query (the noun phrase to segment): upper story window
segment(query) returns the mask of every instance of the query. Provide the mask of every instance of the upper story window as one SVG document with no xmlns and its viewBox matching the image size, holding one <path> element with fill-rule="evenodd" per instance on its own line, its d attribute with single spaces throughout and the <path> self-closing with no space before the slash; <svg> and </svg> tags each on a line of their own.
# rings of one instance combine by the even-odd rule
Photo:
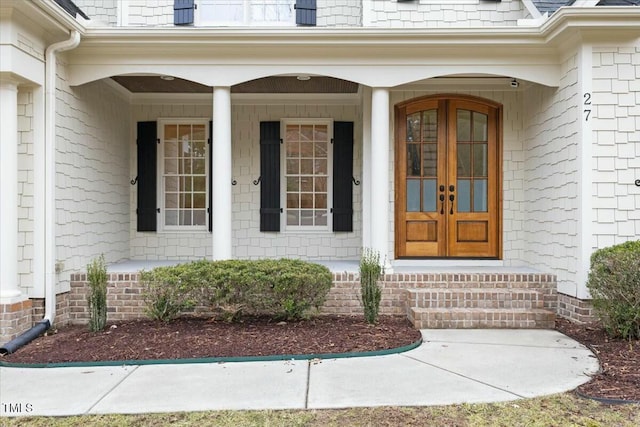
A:
<svg viewBox="0 0 640 427">
<path fill-rule="evenodd" d="M 205 26 L 228 26 L 251 25 L 260 25 L 264 26 L 273 25 L 283 26 L 284 25 L 295 25 L 295 12 L 294 8 L 295 0 L 199 0 L 196 12 L 198 25 Z"/>
</svg>

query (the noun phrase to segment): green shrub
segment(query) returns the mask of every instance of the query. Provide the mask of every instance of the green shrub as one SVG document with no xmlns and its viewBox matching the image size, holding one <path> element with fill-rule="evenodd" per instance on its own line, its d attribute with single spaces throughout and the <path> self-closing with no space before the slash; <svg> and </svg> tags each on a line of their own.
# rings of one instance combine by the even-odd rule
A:
<svg viewBox="0 0 640 427">
<path fill-rule="evenodd" d="M 640 240 L 632 241 L 598 250 L 593 253 L 591 259 L 591 268 L 587 284 L 592 297 L 592 303 L 596 312 L 610 336 L 626 339 L 640 339 Z"/>
<path fill-rule="evenodd" d="M 266 315 L 279 319 L 294 320 L 302 318 L 311 307 L 319 308 L 324 302 L 332 283 L 331 272 L 324 266 L 293 259 L 269 260 L 252 260 L 198 261 L 171 267 L 158 268 L 142 274 L 141 279 L 145 287 L 145 300 L 147 304 L 147 311 L 151 317 L 163 320 L 170 320 L 187 308 L 197 305 L 209 306 L 226 320 L 235 320 L 242 315 Z"/>
<path fill-rule="evenodd" d="M 169 321 L 174 319 L 183 311 L 189 308 L 193 305 L 193 300 L 192 295 L 194 286 L 193 284 L 194 270 L 187 268 L 185 264 L 168 267 L 160 267 L 147 271 L 140 272 L 140 281 L 143 286 L 143 298 L 145 302 L 147 315 L 153 319 L 163 321 Z"/>
<path fill-rule="evenodd" d="M 372 249 L 364 248 L 360 262 L 360 267 L 361 299 L 363 306 L 365 319 L 367 323 L 373 324 L 377 322 L 382 291 L 378 281 L 384 273 L 384 269 L 380 262 L 380 254 Z"/>
<path fill-rule="evenodd" d="M 93 260 L 87 267 L 87 278 L 89 285 L 89 293 L 87 296 L 90 317 L 89 322 L 89 331 L 96 332 L 103 330 L 106 324 L 107 314 L 107 274 L 105 261 L 103 254 L 98 258 Z"/>
</svg>

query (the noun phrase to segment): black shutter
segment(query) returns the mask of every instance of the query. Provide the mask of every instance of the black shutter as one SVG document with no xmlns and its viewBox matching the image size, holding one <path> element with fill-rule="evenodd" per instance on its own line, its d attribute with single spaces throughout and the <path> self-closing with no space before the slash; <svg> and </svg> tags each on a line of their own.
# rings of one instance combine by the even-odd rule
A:
<svg viewBox="0 0 640 427">
<path fill-rule="evenodd" d="M 334 122 L 333 149 L 333 231 L 340 232 L 349 232 L 353 231 L 353 193 L 352 188 L 353 166 L 353 138 L 354 122 Z"/>
<path fill-rule="evenodd" d="M 316 26 L 316 0 L 297 0 L 294 7 L 296 10 L 296 25 L 312 26 Z"/>
<path fill-rule="evenodd" d="M 281 142 L 280 135 L 280 122 L 274 121 L 272 122 L 260 122 L 260 171 L 261 175 L 260 192 L 260 231 L 280 231 L 280 146 Z"/>
<path fill-rule="evenodd" d="M 137 182 L 137 231 L 156 231 L 157 227 L 156 182 L 156 166 L 157 162 L 156 158 L 157 148 L 157 125 L 155 121 L 137 122 Z"/>
<path fill-rule="evenodd" d="M 212 187 L 213 183 L 212 176 L 213 171 L 212 166 L 213 139 L 213 122 L 209 120 L 209 137 L 208 141 L 209 149 L 209 161 L 208 182 L 209 186 L 208 195 L 208 226 L 209 232 L 212 232 L 212 215 L 213 211 L 212 200 Z"/>
<path fill-rule="evenodd" d="M 174 0 L 174 25 L 189 25 L 194 23 L 194 0 Z"/>
</svg>

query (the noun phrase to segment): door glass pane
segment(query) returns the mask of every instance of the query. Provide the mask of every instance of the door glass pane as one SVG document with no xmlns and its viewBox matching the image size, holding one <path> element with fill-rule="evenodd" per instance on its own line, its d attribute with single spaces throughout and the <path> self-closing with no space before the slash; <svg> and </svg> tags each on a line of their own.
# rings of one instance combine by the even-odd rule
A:
<svg viewBox="0 0 640 427">
<path fill-rule="evenodd" d="M 471 141 L 471 111 L 458 109 L 457 112 L 457 142 Z"/>
<path fill-rule="evenodd" d="M 408 179 L 407 182 L 406 195 L 407 193 L 407 212 L 420 212 L 420 181 L 415 179 Z"/>
<path fill-rule="evenodd" d="M 423 176 L 428 177 L 433 177 L 437 176 L 437 144 L 423 144 Z"/>
<path fill-rule="evenodd" d="M 465 179 L 457 179 L 457 189 L 456 193 L 457 203 L 457 212 L 470 212 L 471 206 L 471 180 Z"/>
<path fill-rule="evenodd" d="M 423 212 L 435 212 L 437 209 L 436 179 L 423 179 Z"/>
<path fill-rule="evenodd" d="M 487 146 L 486 142 L 481 144 L 473 144 L 473 177 L 486 177 L 487 175 L 488 164 L 487 153 Z"/>
<path fill-rule="evenodd" d="M 423 112 L 423 142 L 437 142 L 437 110 L 429 110 Z"/>
<path fill-rule="evenodd" d="M 409 142 L 420 142 L 420 113 L 418 112 L 407 116 L 407 127 L 406 132 L 407 130 L 406 141 Z"/>
<path fill-rule="evenodd" d="M 485 142 L 488 140 L 487 129 L 487 123 L 488 117 L 484 114 L 476 112 L 473 112 L 473 141 Z"/>
<path fill-rule="evenodd" d="M 420 144 L 407 144 L 407 176 L 420 176 Z"/>
<path fill-rule="evenodd" d="M 462 144 L 458 143 L 457 146 L 457 173 L 458 177 L 471 177 L 471 144 Z"/>
<path fill-rule="evenodd" d="M 473 212 L 487 212 L 487 179 L 478 179 L 474 180 L 473 203 Z"/>
</svg>

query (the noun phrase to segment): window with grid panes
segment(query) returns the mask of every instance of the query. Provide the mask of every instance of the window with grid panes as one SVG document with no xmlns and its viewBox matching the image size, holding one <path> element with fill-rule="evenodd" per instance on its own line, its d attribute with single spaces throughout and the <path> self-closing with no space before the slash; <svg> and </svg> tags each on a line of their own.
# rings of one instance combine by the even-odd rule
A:
<svg viewBox="0 0 640 427">
<path fill-rule="evenodd" d="M 161 219 L 160 223 L 163 230 L 207 230 L 208 224 L 207 205 L 207 174 L 209 166 L 207 152 L 209 148 L 207 143 L 208 135 L 208 121 L 161 121 L 160 132 L 160 162 L 159 169 L 161 177 L 160 183 Z"/>
<path fill-rule="evenodd" d="M 332 162 L 331 137 L 332 127 L 330 121 L 284 121 L 284 128 L 284 184 L 285 230 L 330 230 L 330 215 L 331 185 L 330 166 Z"/>
<path fill-rule="evenodd" d="M 199 5 L 195 12 L 199 14 L 199 25 L 293 25 L 295 22 L 295 12 L 294 8 L 295 0 L 199 0 Z"/>
</svg>

